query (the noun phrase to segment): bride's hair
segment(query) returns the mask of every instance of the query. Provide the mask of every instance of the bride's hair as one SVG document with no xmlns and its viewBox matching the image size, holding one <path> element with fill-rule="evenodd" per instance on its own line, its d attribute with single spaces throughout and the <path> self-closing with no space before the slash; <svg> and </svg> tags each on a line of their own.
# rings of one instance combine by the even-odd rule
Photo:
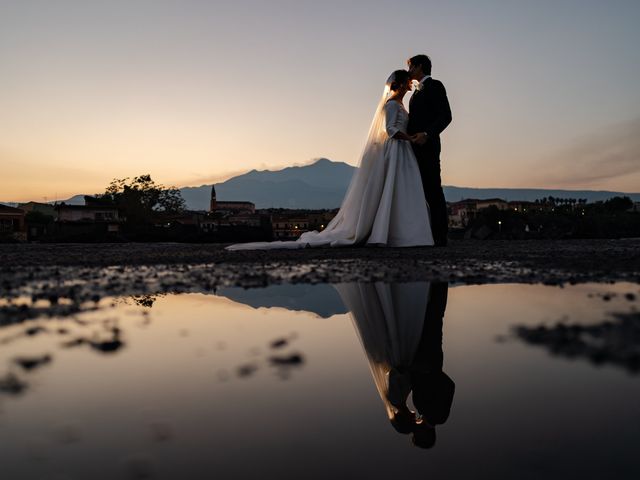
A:
<svg viewBox="0 0 640 480">
<path fill-rule="evenodd" d="M 386 82 L 390 89 L 391 90 L 396 91 L 402 86 L 406 84 L 409 79 L 409 75 L 408 71 L 404 70 L 395 70 L 389 77 Z"/>
</svg>

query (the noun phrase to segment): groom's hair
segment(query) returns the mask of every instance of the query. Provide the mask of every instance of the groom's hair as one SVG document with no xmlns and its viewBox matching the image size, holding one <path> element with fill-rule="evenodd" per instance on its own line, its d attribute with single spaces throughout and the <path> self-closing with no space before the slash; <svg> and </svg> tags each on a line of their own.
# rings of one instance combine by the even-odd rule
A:
<svg viewBox="0 0 640 480">
<path fill-rule="evenodd" d="M 431 75 L 432 65 L 430 58 L 427 55 L 421 54 L 411 57 L 409 60 L 409 64 L 415 66 L 421 66 L 422 70 L 425 75 Z"/>
</svg>

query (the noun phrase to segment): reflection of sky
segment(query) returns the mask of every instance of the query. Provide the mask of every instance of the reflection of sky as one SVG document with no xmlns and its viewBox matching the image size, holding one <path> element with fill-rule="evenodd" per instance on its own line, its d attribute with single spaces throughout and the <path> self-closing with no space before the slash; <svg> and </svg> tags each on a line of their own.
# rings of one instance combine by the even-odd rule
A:
<svg viewBox="0 0 640 480">
<path fill-rule="evenodd" d="M 3 170 L 0 191 L 8 199 L 72 194 L 82 185 L 87 192 L 101 190 L 113 178 L 149 172 L 162 183 L 197 184 L 253 168 L 276 168 L 322 156 L 355 164 L 384 79 L 410 55 L 423 51 L 434 57 L 434 75 L 447 85 L 454 113 L 454 123 L 444 136 L 444 183 L 466 186 L 584 187 L 633 191 L 640 184 L 637 167 L 628 167 L 630 158 L 637 158 L 637 142 L 619 140 L 618 132 L 635 128 L 640 112 L 638 30 L 640 3 L 633 1 L 602 2 L 569 0 L 560 2 L 431 2 L 406 0 L 397 2 L 204 2 L 194 0 L 181 2 L 85 2 L 66 0 L 55 2 L 3 2 L 0 6 L 0 57 L 3 68 L 0 93 L 0 129 L 4 133 L 0 149 Z M 597 135 L 606 165 L 581 154 L 578 149 Z M 571 172 L 595 169 L 599 176 L 574 180 Z"/>
<path fill-rule="evenodd" d="M 585 361 L 560 359 L 516 341 L 495 342 L 515 324 L 553 323 L 562 318 L 586 323 L 604 320 L 608 311 L 627 310 L 634 305 L 619 294 L 608 302 L 590 292 L 638 292 L 635 284 L 569 286 L 565 288 L 531 285 L 458 286 L 450 288 L 444 323 L 444 370 L 457 384 L 450 419 L 438 428 L 438 442 L 431 452 L 417 450 L 390 427 L 349 314 L 322 318 L 312 311 L 317 304 L 308 290 L 296 304 L 299 311 L 243 305 L 222 297 L 198 294 L 169 295 L 158 298 L 149 312 L 148 326 L 140 308 L 119 303 L 117 309 L 79 315 L 81 321 L 119 318 L 126 347 L 112 356 L 81 348 L 65 350 L 58 347 L 61 338 L 49 333 L 8 343 L 0 352 L 0 372 L 16 354 L 52 353 L 53 362 L 25 376 L 32 386 L 22 397 L 0 396 L 0 461 L 6 474 L 20 470 L 26 478 L 39 478 L 46 472 L 73 473 L 72 478 L 119 478 L 128 458 L 144 458 L 167 478 L 202 478 L 202 473 L 223 478 L 232 471 L 235 478 L 256 478 L 268 472 L 281 478 L 330 478 L 334 469 L 371 478 L 390 478 L 419 470 L 445 478 L 467 478 L 481 466 L 493 478 L 515 478 L 524 470 L 549 478 L 593 478 L 616 466 L 620 478 L 637 471 L 635 447 L 638 443 L 636 400 L 640 389 L 637 378 L 611 366 L 597 368 Z M 269 343 L 282 337 L 291 340 L 280 352 L 300 352 L 306 360 L 283 381 L 266 360 L 274 351 Z M 166 425 L 172 435 L 163 442 L 153 441 L 152 425 Z M 83 330 L 72 321 L 46 320 L 43 325 Z M 236 367 L 249 363 L 258 367 L 249 377 L 237 377 Z M 25 327 L 17 324 L 0 330 L 2 339 Z M 75 441 L 60 441 L 60 430 L 77 432 Z M 255 297 L 266 299 L 262 290 Z"/>
</svg>

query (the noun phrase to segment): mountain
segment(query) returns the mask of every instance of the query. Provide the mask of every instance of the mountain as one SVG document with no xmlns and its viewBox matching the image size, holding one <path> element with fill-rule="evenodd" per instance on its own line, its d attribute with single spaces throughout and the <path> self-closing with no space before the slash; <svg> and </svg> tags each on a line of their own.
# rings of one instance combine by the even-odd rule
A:
<svg viewBox="0 0 640 480">
<path fill-rule="evenodd" d="M 84 196 L 89 194 L 82 194 L 78 195 L 75 195 L 72 197 L 68 199 L 60 201 L 65 203 L 68 205 L 84 205 Z"/>
<path fill-rule="evenodd" d="M 355 167 L 342 162 L 334 162 L 323 158 L 310 165 L 291 167 L 273 171 L 267 170 L 252 170 L 244 174 L 231 178 L 224 182 L 215 184 L 218 201 L 251 201 L 259 208 L 329 209 L 339 207 L 354 171 Z M 633 201 L 640 202 L 640 193 L 626 193 L 609 191 L 540 189 L 496 188 L 471 188 L 452 186 L 444 186 L 445 198 L 451 202 L 470 198 L 477 199 L 500 198 L 508 201 L 517 200 L 531 201 L 545 197 L 585 199 L 589 202 L 602 201 L 617 196 L 629 196 Z M 203 185 L 198 187 L 184 187 L 180 190 L 189 210 L 209 210 L 211 185 Z M 63 202 L 70 204 L 84 204 L 83 195 L 76 195 Z"/>
<path fill-rule="evenodd" d="M 616 196 L 628 196 L 634 201 L 640 201 L 640 193 L 628 193 L 609 191 L 575 190 L 529 189 L 507 188 L 471 188 L 451 186 L 444 186 L 444 192 L 447 201 L 452 202 L 458 201 L 464 199 L 477 199 L 500 198 L 509 201 L 521 200 L 524 201 L 532 201 L 545 197 L 585 199 L 590 203 L 598 201 L 603 201 Z"/>
<path fill-rule="evenodd" d="M 276 171 L 262 170 L 264 171 L 253 170 L 245 174 L 234 177 L 222 183 L 215 184 L 218 201 L 237 201 L 244 200 L 253 202 L 257 208 L 279 207 L 288 208 L 313 209 L 335 208 L 339 207 L 355 168 L 343 162 L 333 162 L 327 159 L 319 159 L 315 163 L 305 166 L 289 167 Z M 209 209 L 211 185 L 205 185 L 198 187 L 185 187 L 180 189 L 182 195 L 190 209 L 200 210 Z"/>
<path fill-rule="evenodd" d="M 254 170 L 215 185 L 218 201 L 244 200 L 253 202 L 257 208 L 275 207 L 309 209 L 338 208 L 340 205 L 355 168 L 342 162 L 333 162 L 327 159 L 320 159 L 313 164 L 300 167 L 290 167 L 275 171 L 264 170 L 260 171 Z M 640 193 L 626 193 L 609 191 L 530 189 L 504 188 L 469 188 L 453 186 L 444 186 L 445 198 L 450 202 L 471 198 L 477 199 L 500 198 L 508 201 L 519 200 L 531 201 L 548 196 L 564 198 L 586 198 L 588 202 L 605 200 L 615 196 L 628 196 L 635 201 L 640 201 Z M 209 206 L 211 184 L 198 187 L 185 187 L 180 189 L 189 209 L 206 210 Z"/>
</svg>

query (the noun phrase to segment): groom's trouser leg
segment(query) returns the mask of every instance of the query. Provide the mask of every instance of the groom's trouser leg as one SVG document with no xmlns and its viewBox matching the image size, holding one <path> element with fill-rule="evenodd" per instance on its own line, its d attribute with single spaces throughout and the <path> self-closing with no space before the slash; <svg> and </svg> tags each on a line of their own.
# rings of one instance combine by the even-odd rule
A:
<svg viewBox="0 0 640 480">
<path fill-rule="evenodd" d="M 420 370 L 425 371 L 441 371 L 443 366 L 443 349 L 442 345 L 443 333 L 443 319 L 446 309 L 448 293 L 448 282 L 432 282 L 431 284 L 421 338 L 419 343 L 412 363 Z"/>
<path fill-rule="evenodd" d="M 431 225 L 435 243 L 441 245 L 446 245 L 447 241 L 448 222 L 448 218 L 446 202 L 441 182 L 441 178 L 440 159 L 431 157 L 423 160 L 420 168 L 425 195 L 426 200 L 429 205 L 431 216 Z"/>
</svg>

